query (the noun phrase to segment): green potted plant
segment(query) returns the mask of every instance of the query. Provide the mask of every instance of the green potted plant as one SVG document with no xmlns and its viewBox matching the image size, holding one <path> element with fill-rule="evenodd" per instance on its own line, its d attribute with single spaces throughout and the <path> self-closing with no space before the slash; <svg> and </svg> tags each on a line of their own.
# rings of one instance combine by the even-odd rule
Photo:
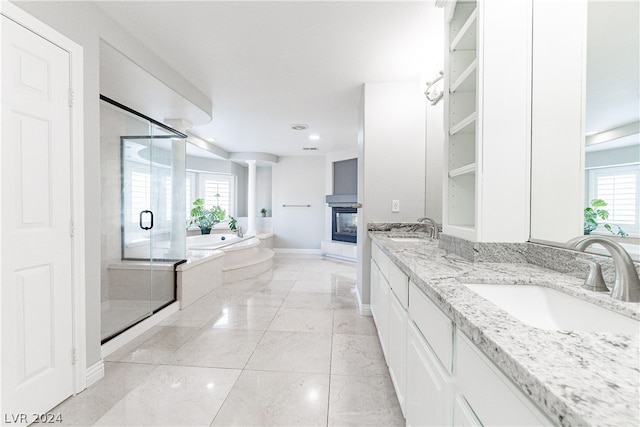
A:
<svg viewBox="0 0 640 427">
<path fill-rule="evenodd" d="M 229 218 L 229 229 L 232 231 L 237 231 L 237 219 L 234 217 L 230 215 Z"/>
<path fill-rule="evenodd" d="M 266 217 L 267 211 L 267 209 L 266 208 L 262 208 L 260 212 L 261 212 L 262 216 L 262 217 Z"/>
<path fill-rule="evenodd" d="M 604 208 L 608 205 L 603 199 L 593 199 L 590 206 L 586 207 L 584 210 L 584 234 L 588 235 L 598 227 L 598 218 L 604 221 L 608 219 L 610 213 Z M 608 230 L 612 234 L 624 237 L 629 236 L 619 225 L 615 225 L 618 230 L 615 234 L 610 224 L 604 222 L 603 227 Z"/>
<path fill-rule="evenodd" d="M 226 211 L 219 206 L 214 206 L 210 209 L 206 209 L 204 205 L 204 199 L 198 198 L 193 203 L 193 207 L 190 213 L 191 217 L 189 225 L 196 224 L 201 230 L 201 234 L 210 234 L 211 228 L 224 219 L 226 215 Z"/>
</svg>

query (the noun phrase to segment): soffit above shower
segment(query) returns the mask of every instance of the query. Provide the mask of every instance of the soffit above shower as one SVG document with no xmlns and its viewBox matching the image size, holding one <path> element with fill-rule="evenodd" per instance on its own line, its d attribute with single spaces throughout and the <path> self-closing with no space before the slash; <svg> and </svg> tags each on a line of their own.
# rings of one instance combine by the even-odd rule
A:
<svg viewBox="0 0 640 427">
<path fill-rule="evenodd" d="M 105 96 L 158 121 L 162 122 L 168 119 L 180 119 L 188 121 L 195 125 L 205 124 L 211 121 L 211 116 L 152 75 L 106 42 L 100 40 L 100 93 Z"/>
</svg>

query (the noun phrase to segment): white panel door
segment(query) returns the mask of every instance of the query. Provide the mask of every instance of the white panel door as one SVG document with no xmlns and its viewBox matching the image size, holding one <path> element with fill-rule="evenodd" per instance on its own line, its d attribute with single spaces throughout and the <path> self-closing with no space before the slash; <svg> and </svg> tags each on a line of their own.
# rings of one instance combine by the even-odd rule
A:
<svg viewBox="0 0 640 427">
<path fill-rule="evenodd" d="M 68 52 L 3 16 L 2 21 L 2 141 L 1 145 L 2 219 L 1 239 L 2 249 L 2 411 L 12 424 L 20 414 L 27 414 L 29 422 L 33 419 L 31 414 L 46 412 L 73 393 L 72 284 L 71 208 L 71 165 L 70 114 L 68 96 L 70 77 Z"/>
</svg>

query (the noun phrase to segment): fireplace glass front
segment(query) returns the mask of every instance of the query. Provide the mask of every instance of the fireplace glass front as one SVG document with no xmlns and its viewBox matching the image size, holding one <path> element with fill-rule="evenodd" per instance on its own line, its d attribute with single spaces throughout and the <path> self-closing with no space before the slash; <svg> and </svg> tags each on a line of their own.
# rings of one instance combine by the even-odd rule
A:
<svg viewBox="0 0 640 427">
<path fill-rule="evenodd" d="M 357 239 L 357 209 L 349 207 L 333 207 L 333 225 L 332 238 L 334 241 L 338 241 L 356 243 Z"/>
</svg>

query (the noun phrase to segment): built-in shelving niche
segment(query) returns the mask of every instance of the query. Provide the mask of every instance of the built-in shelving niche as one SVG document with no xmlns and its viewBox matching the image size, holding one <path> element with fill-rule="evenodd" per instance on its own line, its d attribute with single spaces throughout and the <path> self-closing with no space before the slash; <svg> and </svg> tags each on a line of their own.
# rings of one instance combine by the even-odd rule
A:
<svg viewBox="0 0 640 427">
<path fill-rule="evenodd" d="M 460 237 L 475 240 L 476 175 L 477 103 L 478 58 L 477 53 L 477 29 L 478 13 L 476 1 L 464 2 L 458 1 L 455 6 L 452 18 L 448 24 L 447 85 L 447 93 L 445 99 L 447 107 L 448 130 L 447 140 L 448 161 L 447 178 L 447 217 L 445 223 L 449 231 Z"/>
</svg>

